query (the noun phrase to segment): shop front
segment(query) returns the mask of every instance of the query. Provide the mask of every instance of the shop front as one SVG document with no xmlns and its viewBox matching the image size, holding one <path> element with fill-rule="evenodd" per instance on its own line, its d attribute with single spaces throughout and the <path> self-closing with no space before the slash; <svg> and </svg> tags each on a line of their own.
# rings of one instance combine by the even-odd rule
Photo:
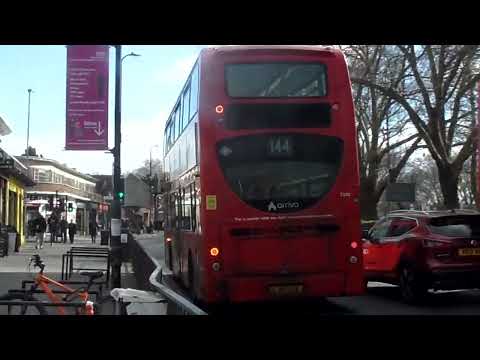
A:
<svg viewBox="0 0 480 360">
<path fill-rule="evenodd" d="M 12 226 L 19 235 L 21 245 L 25 242 L 26 229 L 25 222 L 25 187 L 34 185 L 33 181 L 28 175 L 28 169 L 24 165 L 0 148 L 0 220 L 3 225 Z"/>
</svg>

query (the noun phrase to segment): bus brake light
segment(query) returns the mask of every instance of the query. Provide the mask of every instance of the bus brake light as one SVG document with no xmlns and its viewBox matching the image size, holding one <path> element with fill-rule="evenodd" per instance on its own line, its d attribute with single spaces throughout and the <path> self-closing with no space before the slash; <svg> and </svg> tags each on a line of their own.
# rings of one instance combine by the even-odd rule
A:
<svg viewBox="0 0 480 360">
<path fill-rule="evenodd" d="M 350 248 L 356 249 L 358 247 L 358 243 L 356 241 L 352 241 L 354 242 L 351 242 L 350 246 L 352 247 Z"/>
<path fill-rule="evenodd" d="M 219 249 L 215 247 L 214 247 L 210 249 L 210 255 L 213 256 L 218 256 L 219 252 Z"/>
<path fill-rule="evenodd" d="M 224 111 L 224 109 L 222 105 L 217 105 L 215 108 L 216 113 L 218 114 L 222 114 Z"/>
</svg>

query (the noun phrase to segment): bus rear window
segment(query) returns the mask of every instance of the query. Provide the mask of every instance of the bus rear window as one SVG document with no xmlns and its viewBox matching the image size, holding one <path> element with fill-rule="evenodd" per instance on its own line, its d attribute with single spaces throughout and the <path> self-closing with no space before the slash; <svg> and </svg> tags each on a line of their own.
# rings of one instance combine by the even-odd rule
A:
<svg viewBox="0 0 480 360">
<path fill-rule="evenodd" d="M 326 96 L 327 91 L 326 78 L 326 65 L 318 63 L 257 63 L 255 64 L 228 64 L 225 68 L 225 73 L 227 92 L 229 96 L 234 97 L 264 98 L 305 97 L 321 97 Z"/>
<path fill-rule="evenodd" d="M 334 185 L 342 162 L 344 145 L 341 139 L 328 136 L 291 133 L 272 133 L 241 136 L 223 140 L 216 144 L 219 163 L 227 182 L 242 201 L 257 209 L 268 212 L 293 212 L 302 210 L 316 203 L 328 193 Z"/>
</svg>

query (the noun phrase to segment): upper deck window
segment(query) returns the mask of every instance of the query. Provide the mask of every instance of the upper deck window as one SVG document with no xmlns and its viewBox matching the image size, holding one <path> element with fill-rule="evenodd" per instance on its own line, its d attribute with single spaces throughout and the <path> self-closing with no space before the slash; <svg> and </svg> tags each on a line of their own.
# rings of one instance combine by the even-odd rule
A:
<svg viewBox="0 0 480 360">
<path fill-rule="evenodd" d="M 225 72 L 227 91 L 229 96 L 234 97 L 264 97 L 268 98 L 289 97 L 319 97 L 326 96 L 327 92 L 326 77 L 326 65 L 318 63 L 253 63 L 251 64 L 229 64 L 225 66 Z"/>
</svg>

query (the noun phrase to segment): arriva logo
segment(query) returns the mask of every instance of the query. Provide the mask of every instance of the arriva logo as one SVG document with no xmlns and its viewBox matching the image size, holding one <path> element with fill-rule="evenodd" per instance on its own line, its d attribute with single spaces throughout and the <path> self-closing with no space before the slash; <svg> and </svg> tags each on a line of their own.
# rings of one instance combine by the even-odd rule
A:
<svg viewBox="0 0 480 360">
<path fill-rule="evenodd" d="M 268 206 L 268 211 L 276 211 L 279 209 L 284 209 L 299 208 L 300 206 L 301 205 L 297 202 L 290 202 L 280 203 L 274 204 L 273 201 L 271 201 Z"/>
</svg>

